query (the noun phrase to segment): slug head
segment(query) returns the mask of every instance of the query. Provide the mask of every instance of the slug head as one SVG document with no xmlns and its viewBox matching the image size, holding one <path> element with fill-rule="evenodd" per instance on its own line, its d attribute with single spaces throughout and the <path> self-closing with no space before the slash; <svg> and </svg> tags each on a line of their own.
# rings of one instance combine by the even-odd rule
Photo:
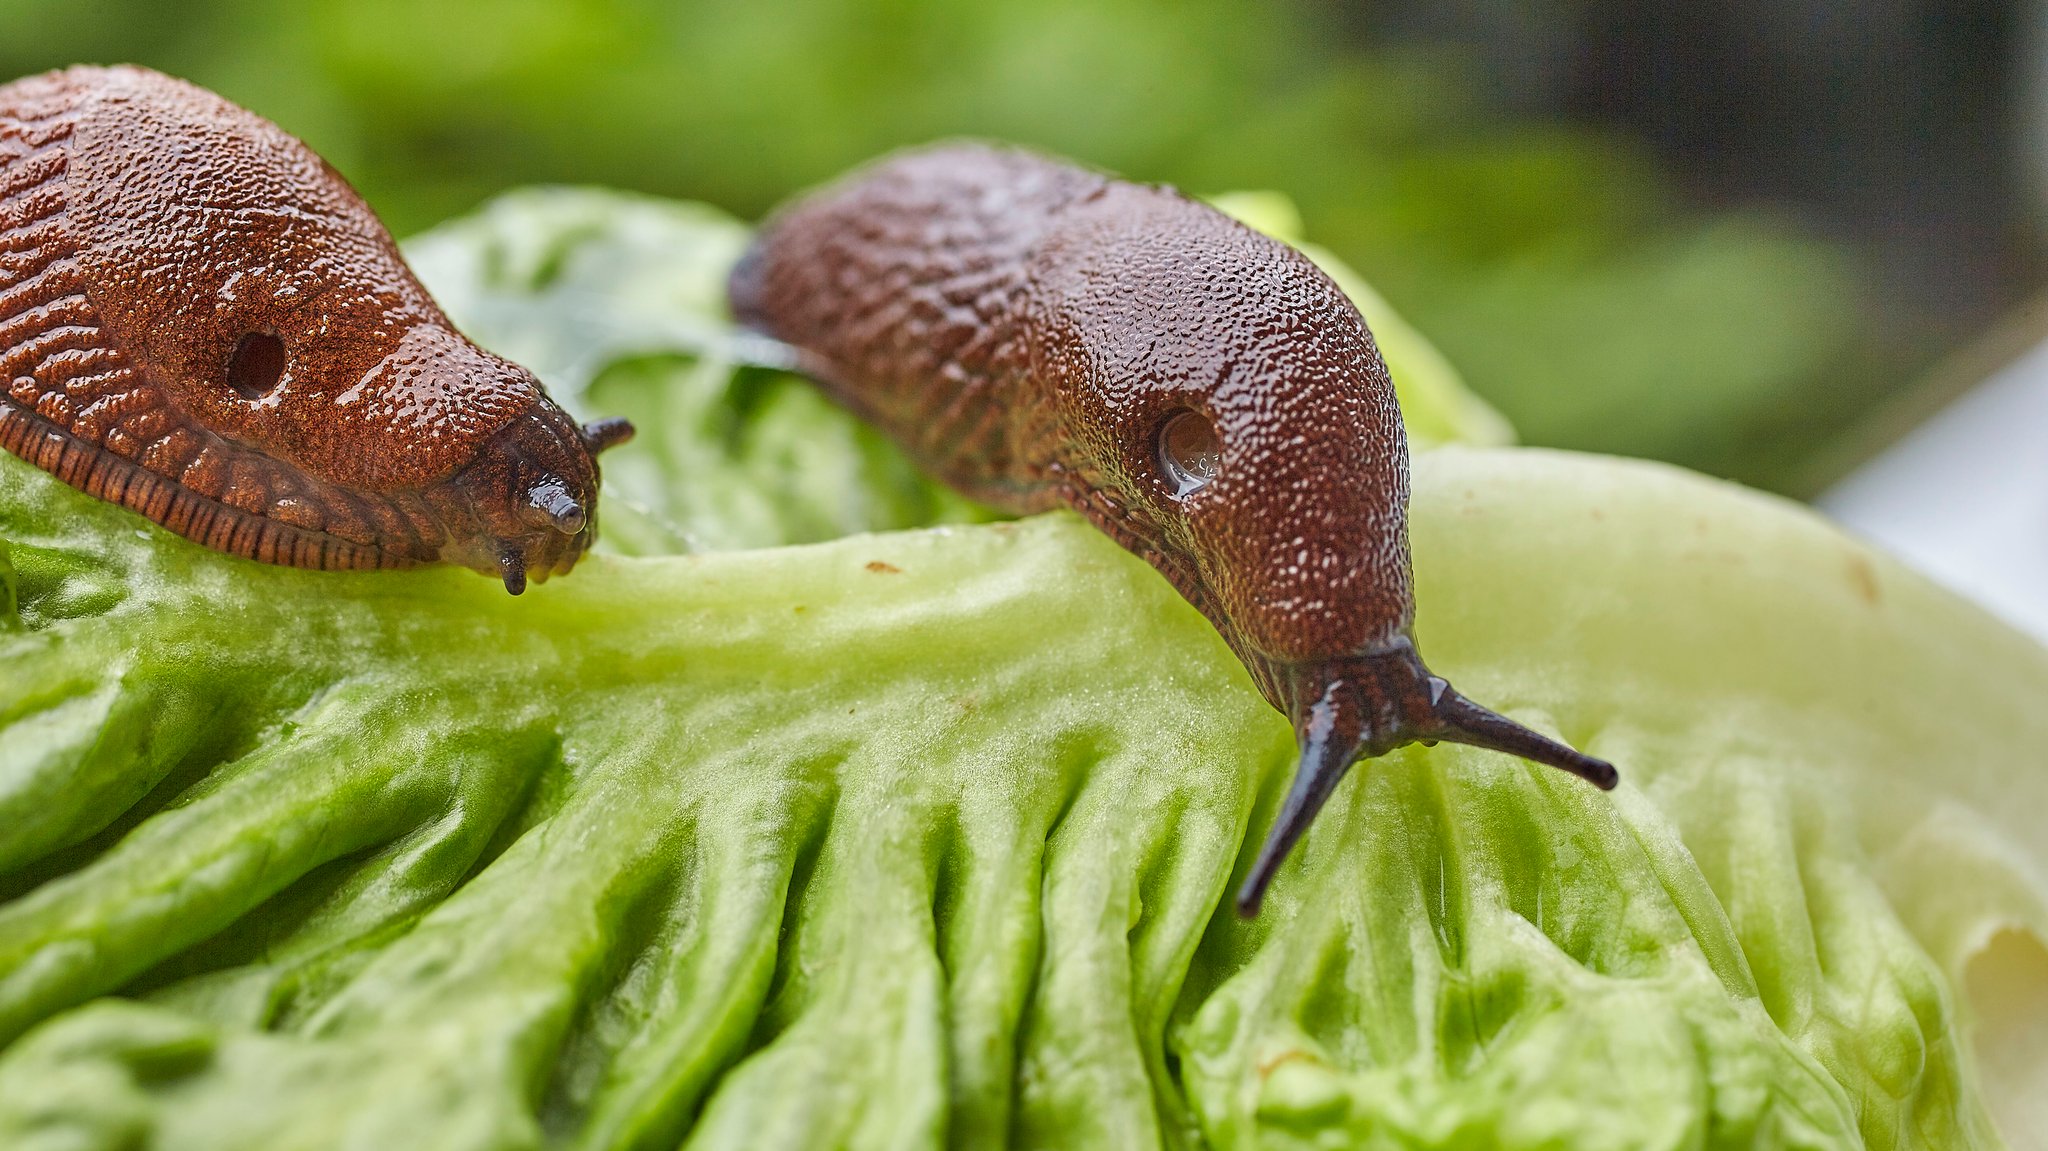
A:
<svg viewBox="0 0 2048 1151">
<path fill-rule="evenodd" d="M 1095 522 L 1158 567 L 1219 629 L 1273 705 L 1294 722 L 1302 751 L 1295 786 L 1238 900 L 1241 913 L 1254 913 L 1273 874 L 1351 764 L 1412 742 L 1448 740 L 1501 750 L 1561 767 L 1606 788 L 1615 785 L 1615 769 L 1468 701 L 1426 670 L 1410 638 L 1413 610 L 1406 528 L 1407 450 L 1391 379 L 1358 310 L 1322 272 L 1298 253 L 1195 202 L 1156 189 L 1112 185 L 1065 218 L 1040 245 L 1032 305 L 1038 330 L 1051 334 L 1035 348 L 1034 373 L 1050 390 L 1060 451 L 1047 470 L 1072 476 L 1069 499 Z"/>
<path fill-rule="evenodd" d="M 531 374 L 436 327 L 417 328 L 358 387 L 338 396 L 336 424 L 380 444 L 401 443 L 438 455 L 436 440 L 448 423 L 439 414 L 462 409 L 466 394 L 525 391 L 531 401 L 479 442 L 458 437 L 469 456 L 441 479 L 368 468 L 358 478 L 370 487 L 417 486 L 447 534 L 438 557 L 501 579 L 510 594 L 521 595 L 528 582 L 568 571 L 595 538 L 599 477 L 595 453 L 632 436 L 631 424 L 615 419 L 581 427 L 543 394 Z"/>
<path fill-rule="evenodd" d="M 161 393 L 173 437 L 201 446 L 158 468 L 147 451 L 137 461 L 245 516 L 269 518 L 374 551 L 393 565 L 447 559 L 503 579 L 509 591 L 572 566 L 591 540 L 599 477 L 592 453 L 631 434 L 623 422 L 578 429 L 525 369 L 476 347 L 457 333 L 407 268 L 382 225 L 337 172 L 278 127 L 194 86 L 140 68 L 78 69 L 56 78 L 85 92 L 67 166 L 68 219 L 92 312 L 111 343 Z"/>
</svg>

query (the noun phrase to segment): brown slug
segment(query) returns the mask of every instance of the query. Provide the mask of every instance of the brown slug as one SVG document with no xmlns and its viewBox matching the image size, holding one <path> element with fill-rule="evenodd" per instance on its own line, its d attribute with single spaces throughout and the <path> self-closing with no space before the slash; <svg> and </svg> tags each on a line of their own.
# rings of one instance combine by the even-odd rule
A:
<svg viewBox="0 0 2048 1151">
<path fill-rule="evenodd" d="M 446 560 L 501 578 L 510 593 L 572 567 L 593 538 L 598 476 L 593 453 L 632 434 L 623 420 L 577 427 L 525 369 L 477 348 L 458 334 L 407 268 L 385 229 L 351 187 L 316 154 L 272 124 L 188 83 L 135 67 L 78 68 L 21 79 L 0 88 L 0 445 L 76 487 L 128 507 L 205 546 L 270 563 L 325 569 L 393 568 Z"/>
<path fill-rule="evenodd" d="M 1469 701 L 1423 665 L 1411 636 L 1413 609 L 1406 525 L 1407 449 L 1391 379 L 1360 313 L 1327 276 L 1296 251 L 1170 189 L 1124 182 L 1019 150 L 962 144 L 897 155 L 802 199 L 772 216 L 728 280 L 731 306 L 741 324 L 794 347 L 797 363 L 847 406 L 895 436 L 922 466 L 973 498 L 1019 514 L 1068 506 L 1158 569 L 1218 629 L 1298 735 L 1301 756 L 1291 791 L 1236 901 L 1241 914 L 1255 914 L 1272 876 L 1352 763 L 1412 742 L 1455 741 L 1517 754 L 1613 788 L 1616 769 Z"/>
</svg>

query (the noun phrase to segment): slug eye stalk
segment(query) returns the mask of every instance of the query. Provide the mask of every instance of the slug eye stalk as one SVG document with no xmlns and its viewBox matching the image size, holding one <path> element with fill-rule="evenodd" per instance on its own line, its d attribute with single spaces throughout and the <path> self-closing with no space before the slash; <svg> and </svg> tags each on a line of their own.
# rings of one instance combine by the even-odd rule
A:
<svg viewBox="0 0 2048 1151">
<path fill-rule="evenodd" d="M 1394 647 L 1365 656 L 1294 666 L 1283 671 L 1293 688 L 1300 754 L 1294 780 L 1261 851 L 1235 900 L 1238 913 L 1246 919 L 1256 915 L 1274 875 L 1352 765 L 1411 743 L 1455 742 L 1503 752 L 1568 771 L 1607 791 L 1616 786 L 1619 776 L 1612 764 L 1578 751 L 1465 698 L 1441 678 L 1430 674 L 1411 643 L 1403 639 Z"/>
</svg>

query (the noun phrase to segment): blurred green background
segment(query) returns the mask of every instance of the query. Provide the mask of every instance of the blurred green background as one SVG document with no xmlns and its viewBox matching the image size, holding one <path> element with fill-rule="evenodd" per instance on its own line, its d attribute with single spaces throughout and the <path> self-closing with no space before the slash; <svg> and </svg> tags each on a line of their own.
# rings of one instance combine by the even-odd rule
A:
<svg viewBox="0 0 2048 1151">
<path fill-rule="evenodd" d="M 1196 192 L 1277 187 L 1299 202 L 1309 233 L 1364 272 L 1534 442 L 1659 457 L 1801 495 L 1831 477 L 1828 446 L 2006 300 L 1995 290 L 1961 311 L 1883 290 L 1871 246 L 1786 197 L 1682 179 L 1670 154 L 1619 121 L 1542 105 L 1502 79 L 1501 53 L 1413 18 L 1415 7 L 1165 0 L 701 0 L 297 0 L 293 3 L 0 0 L 0 73 L 8 77 L 68 63 L 134 61 L 186 76 L 270 117 L 326 155 L 403 236 L 473 207 L 499 190 L 530 182 L 598 183 L 708 201 L 752 219 L 790 193 L 894 146 L 959 134 L 1007 138 Z M 1504 7 L 1536 32 L 1597 9 L 1561 0 Z"/>
</svg>

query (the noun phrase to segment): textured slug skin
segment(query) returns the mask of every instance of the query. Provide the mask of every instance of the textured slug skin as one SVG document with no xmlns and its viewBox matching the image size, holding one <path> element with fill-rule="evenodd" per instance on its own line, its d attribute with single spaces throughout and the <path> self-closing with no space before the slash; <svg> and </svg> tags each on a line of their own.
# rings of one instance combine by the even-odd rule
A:
<svg viewBox="0 0 2048 1151">
<path fill-rule="evenodd" d="M 456 332 L 403 263 L 387 232 L 339 174 L 281 129 L 201 89 L 142 68 L 79 68 L 22 79 L 0 88 L 0 445 L 75 486 L 131 508 L 201 544 L 268 562 L 329 569 L 399 567 L 445 559 L 505 578 L 509 590 L 572 566 L 592 537 L 598 474 L 591 452 L 624 429 L 578 429 L 523 368 L 478 349 Z"/>
<path fill-rule="evenodd" d="M 799 201 L 770 220 L 728 281 L 738 321 L 795 347 L 803 370 L 906 446 L 924 467 L 979 500 L 1019 513 L 1069 506 L 1162 572 L 1229 642 L 1269 700 L 1295 723 L 1303 754 L 1294 785 L 1237 902 L 1250 915 L 1279 864 L 1352 762 L 1416 740 L 1465 742 L 1527 756 L 1612 788 L 1614 768 L 1476 705 L 1427 672 L 1409 634 L 1413 611 L 1406 531 L 1407 448 L 1391 379 L 1359 312 L 1330 279 L 1298 252 L 1170 189 L 1124 182 L 1019 150 L 960 144 L 897 155 Z M 1210 448 L 1200 484 L 1170 461 L 1202 457 L 1189 444 Z"/>
<path fill-rule="evenodd" d="M 1405 529 L 1406 447 L 1392 385 L 1360 313 L 1321 271 L 1295 251 L 1169 189 L 1126 183 L 1020 151 L 960 145 L 898 156 L 802 202 L 772 221 L 730 282 L 738 319 L 792 345 L 839 399 L 892 433 L 931 471 L 984 502 L 1019 513 L 1069 506 L 1161 570 L 1228 638 L 1270 696 L 1279 694 L 1268 666 L 1382 647 L 1405 633 L 1412 615 Z M 1187 410 L 1211 423 L 1222 453 L 1214 481 L 1181 498 L 1160 457 L 1160 429 Z"/>
</svg>

